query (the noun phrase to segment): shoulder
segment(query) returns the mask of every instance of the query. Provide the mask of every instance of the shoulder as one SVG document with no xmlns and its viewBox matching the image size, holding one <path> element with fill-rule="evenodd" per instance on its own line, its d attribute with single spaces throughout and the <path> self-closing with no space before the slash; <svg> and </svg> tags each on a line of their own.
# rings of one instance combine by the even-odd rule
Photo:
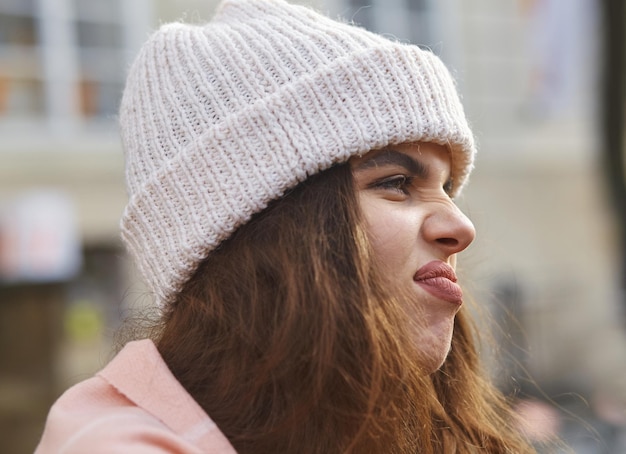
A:
<svg viewBox="0 0 626 454">
<path fill-rule="evenodd" d="M 60 453 L 72 454 L 77 453 L 131 452 L 142 454 L 173 453 L 190 453 L 235 454 L 235 451 L 216 425 L 173 376 L 150 340 L 130 343 L 97 375 L 72 387 L 57 400 L 50 410 L 42 438 L 35 454 Z"/>
<path fill-rule="evenodd" d="M 103 379 L 96 376 L 69 389 L 51 408 L 42 438 L 36 452 L 37 454 L 54 453 L 94 453 L 127 452 L 151 454 L 164 453 L 200 453 L 200 449 L 181 437 L 152 415 L 136 405 L 119 393 Z"/>
</svg>

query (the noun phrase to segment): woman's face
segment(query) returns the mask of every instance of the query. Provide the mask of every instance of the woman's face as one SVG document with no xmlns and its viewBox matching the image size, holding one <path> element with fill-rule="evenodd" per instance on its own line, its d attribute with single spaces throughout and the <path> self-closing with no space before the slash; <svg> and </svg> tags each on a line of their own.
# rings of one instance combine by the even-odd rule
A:
<svg viewBox="0 0 626 454">
<path fill-rule="evenodd" d="M 411 323 L 411 332 L 428 363 L 423 366 L 433 371 L 440 367 L 449 352 L 452 337 L 454 318 L 462 304 L 462 294 L 454 273 L 457 253 L 468 247 L 475 237 L 474 225 L 457 207 L 448 194 L 450 183 L 450 157 L 446 147 L 431 143 L 408 143 L 374 151 L 349 161 L 355 178 L 358 197 L 374 253 L 393 289 L 397 289 L 399 295 L 408 296 L 406 304 L 407 316 Z"/>
</svg>

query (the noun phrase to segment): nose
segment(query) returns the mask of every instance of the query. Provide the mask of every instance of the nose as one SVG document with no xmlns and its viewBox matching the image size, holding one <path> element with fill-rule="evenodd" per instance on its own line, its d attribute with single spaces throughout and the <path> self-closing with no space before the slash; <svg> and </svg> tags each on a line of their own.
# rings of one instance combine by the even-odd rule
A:
<svg viewBox="0 0 626 454">
<path fill-rule="evenodd" d="M 468 217 L 451 201 L 446 201 L 436 207 L 430 215 L 426 218 L 422 227 L 422 233 L 425 239 L 448 256 L 461 252 L 471 244 L 475 237 L 476 233 L 474 225 Z"/>
</svg>

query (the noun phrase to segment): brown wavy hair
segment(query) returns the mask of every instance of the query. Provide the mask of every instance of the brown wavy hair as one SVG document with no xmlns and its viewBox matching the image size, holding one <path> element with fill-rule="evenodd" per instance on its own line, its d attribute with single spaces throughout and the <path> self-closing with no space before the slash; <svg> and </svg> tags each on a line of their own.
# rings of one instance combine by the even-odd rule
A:
<svg viewBox="0 0 626 454">
<path fill-rule="evenodd" d="M 397 295 L 387 288 L 383 274 L 371 254 L 359 210 L 350 165 L 341 164 L 310 178 L 254 217 L 228 239 L 203 262 L 164 317 L 156 342 L 160 353 L 180 383 L 206 411 L 240 454 L 251 453 L 517 453 L 535 452 L 515 431 L 512 416 L 503 397 L 490 385 L 481 372 L 473 335 L 464 309 L 457 315 L 450 354 L 441 368 L 431 375 L 422 371 L 419 348 L 408 333 L 405 311 Z"/>
</svg>

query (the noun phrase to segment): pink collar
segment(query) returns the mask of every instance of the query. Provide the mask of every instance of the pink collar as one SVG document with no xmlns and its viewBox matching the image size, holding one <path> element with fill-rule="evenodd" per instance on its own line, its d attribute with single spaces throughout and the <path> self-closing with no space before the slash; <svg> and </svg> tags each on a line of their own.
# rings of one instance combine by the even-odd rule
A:
<svg viewBox="0 0 626 454">
<path fill-rule="evenodd" d="M 173 431 L 185 439 L 201 448 L 203 452 L 219 454 L 236 454 L 236 452 L 222 432 L 204 411 L 175 378 L 163 360 L 152 340 L 145 339 L 128 343 L 110 363 L 98 374 L 129 400 L 161 421 Z"/>
</svg>

